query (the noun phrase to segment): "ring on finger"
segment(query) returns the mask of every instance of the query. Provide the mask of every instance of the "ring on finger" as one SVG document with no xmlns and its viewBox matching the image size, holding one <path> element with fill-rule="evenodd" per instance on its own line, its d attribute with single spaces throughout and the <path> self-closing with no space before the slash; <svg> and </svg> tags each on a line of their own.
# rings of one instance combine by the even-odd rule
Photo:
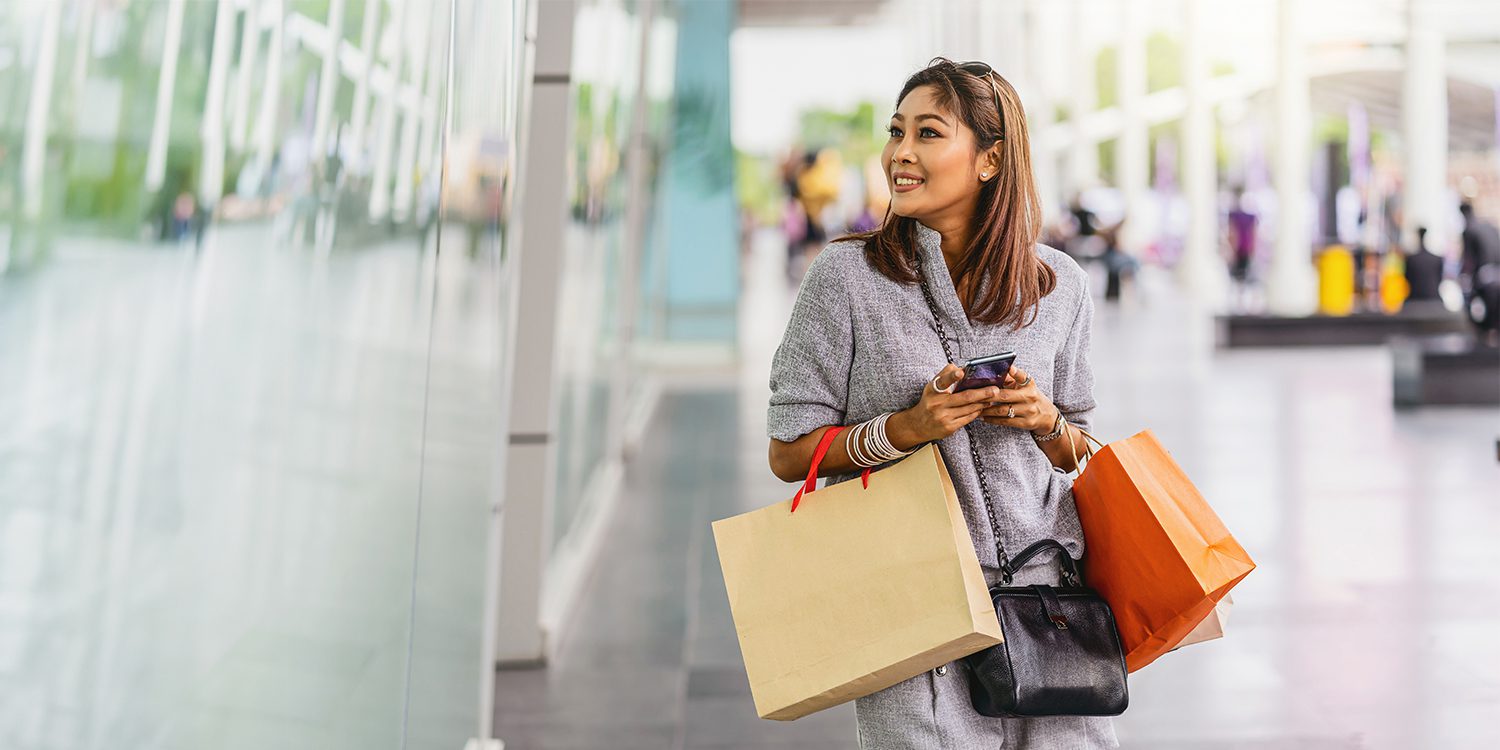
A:
<svg viewBox="0 0 1500 750">
<path fill-rule="evenodd" d="M 1008 406 L 1007 410 L 1006 419 L 1014 419 L 1016 416 L 1013 406 Z"/>
<path fill-rule="evenodd" d="M 1028 374 L 1025 380 L 1016 387 L 1019 388 L 1023 388 L 1032 383 L 1032 377 Z"/>
<path fill-rule="evenodd" d="M 948 385 L 947 387 L 939 387 L 937 384 L 938 380 L 942 373 L 934 377 L 931 382 L 933 388 L 936 392 L 952 394 L 958 382 L 956 380 Z"/>
</svg>

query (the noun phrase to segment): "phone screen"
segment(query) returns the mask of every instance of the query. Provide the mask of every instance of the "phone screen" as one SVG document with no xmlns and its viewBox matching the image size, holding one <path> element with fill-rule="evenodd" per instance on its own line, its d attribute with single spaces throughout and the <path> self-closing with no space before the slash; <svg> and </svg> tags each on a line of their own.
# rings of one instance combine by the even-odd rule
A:
<svg viewBox="0 0 1500 750">
<path fill-rule="evenodd" d="M 990 386 L 1003 387 L 1006 375 L 1016 356 L 1012 351 L 1003 354 L 986 357 L 976 358 L 965 365 L 965 376 L 955 388 L 955 392 Z"/>
</svg>

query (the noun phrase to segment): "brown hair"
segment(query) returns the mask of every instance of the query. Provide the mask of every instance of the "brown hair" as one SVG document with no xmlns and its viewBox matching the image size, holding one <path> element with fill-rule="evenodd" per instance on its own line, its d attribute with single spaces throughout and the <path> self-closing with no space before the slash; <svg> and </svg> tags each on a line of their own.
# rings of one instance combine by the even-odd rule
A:
<svg viewBox="0 0 1500 750">
<path fill-rule="evenodd" d="M 1028 310 L 1034 321 L 1040 300 L 1056 286 L 1055 272 L 1039 258 L 1035 249 L 1042 227 L 1041 207 L 1033 176 L 1026 119 L 1017 92 L 996 71 L 983 78 L 967 72 L 947 58 L 938 57 L 907 79 L 896 100 L 896 107 L 915 87 L 933 85 L 937 104 L 955 114 L 975 134 L 976 154 L 1001 142 L 999 170 L 994 179 L 981 184 L 977 208 L 971 222 L 969 244 L 954 274 L 960 298 L 971 320 L 989 324 L 1010 324 L 1013 330 L 1030 323 L 1025 320 Z M 864 240 L 866 260 L 881 274 L 901 284 L 918 282 L 917 220 L 893 215 L 888 207 L 881 225 L 872 231 L 845 235 L 837 239 Z M 994 80 L 998 86 L 1002 111 L 996 112 Z"/>
</svg>

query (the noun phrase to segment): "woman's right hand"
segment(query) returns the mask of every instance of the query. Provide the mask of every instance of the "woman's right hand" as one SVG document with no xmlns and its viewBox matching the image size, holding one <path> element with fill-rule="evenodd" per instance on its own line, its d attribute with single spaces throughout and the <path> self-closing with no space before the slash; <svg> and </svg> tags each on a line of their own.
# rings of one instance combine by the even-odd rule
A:
<svg viewBox="0 0 1500 750">
<path fill-rule="evenodd" d="M 891 416 L 887 424 L 887 434 L 894 447 L 900 450 L 907 450 L 918 445 L 948 437 L 979 417 L 987 406 L 999 396 L 999 389 L 993 386 L 973 389 L 952 394 L 937 389 L 950 387 L 964 377 L 964 369 L 950 363 L 925 385 L 920 400 L 915 406 Z"/>
</svg>

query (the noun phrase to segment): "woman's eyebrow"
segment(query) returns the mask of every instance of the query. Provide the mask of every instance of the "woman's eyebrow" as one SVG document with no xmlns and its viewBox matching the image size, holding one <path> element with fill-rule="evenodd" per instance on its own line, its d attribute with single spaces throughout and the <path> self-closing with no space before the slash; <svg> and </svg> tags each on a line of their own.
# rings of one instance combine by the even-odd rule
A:
<svg viewBox="0 0 1500 750">
<path fill-rule="evenodd" d="M 920 121 L 926 119 L 934 119 L 946 125 L 948 124 L 946 119 L 936 114 L 925 113 L 915 116 L 915 121 Z M 892 115 L 892 119 L 899 121 L 904 121 L 904 116 L 898 113 Z"/>
</svg>

